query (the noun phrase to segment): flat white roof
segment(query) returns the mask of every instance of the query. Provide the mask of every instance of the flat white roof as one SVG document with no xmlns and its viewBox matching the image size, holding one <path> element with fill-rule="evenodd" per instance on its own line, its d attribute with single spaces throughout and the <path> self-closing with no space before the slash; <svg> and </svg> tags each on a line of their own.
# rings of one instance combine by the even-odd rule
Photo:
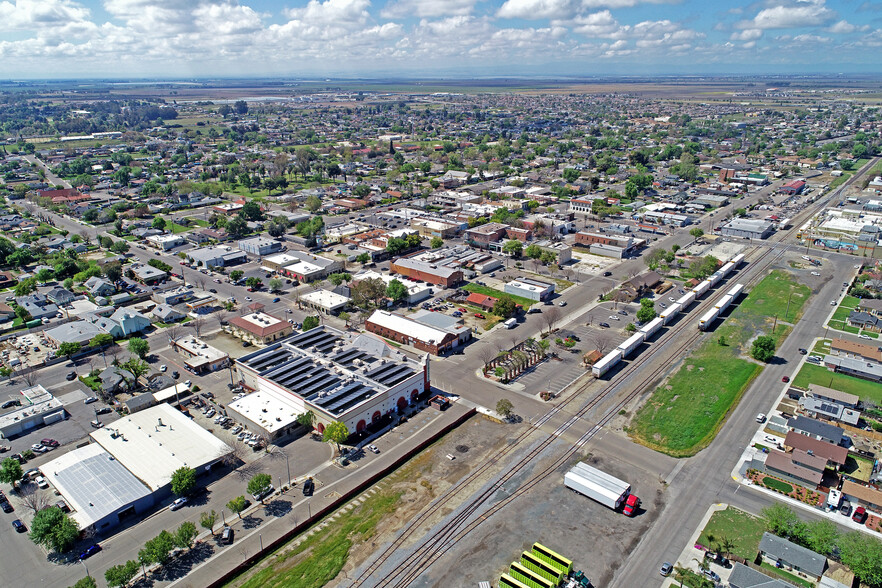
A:
<svg viewBox="0 0 882 588">
<path fill-rule="evenodd" d="M 521 289 L 533 292 L 542 292 L 550 288 L 552 284 L 544 284 L 540 285 L 537 283 L 531 283 L 515 279 L 507 283 L 507 285 Z"/>
<path fill-rule="evenodd" d="M 435 343 L 441 343 L 445 337 L 450 333 L 410 319 L 404 316 L 380 310 L 376 310 L 368 320 L 373 323 L 385 328 L 408 335 L 414 339 L 427 343 L 432 340 Z"/>
<path fill-rule="evenodd" d="M 228 357 L 228 354 L 220 350 L 209 345 L 191 334 L 176 341 L 175 344 L 195 356 L 203 357 L 210 362 L 214 362 Z"/>
<path fill-rule="evenodd" d="M 381 273 L 373 271 L 365 271 L 354 276 L 354 280 L 358 281 L 366 279 L 371 279 L 380 278 L 388 286 L 394 278 L 403 284 L 407 289 L 410 296 L 431 289 L 433 284 L 419 283 L 400 275 L 393 275 L 386 273 Z"/>
<path fill-rule="evenodd" d="M 181 235 L 177 234 L 171 234 L 167 235 L 155 235 L 147 237 L 147 240 L 153 241 L 158 243 L 171 242 L 178 240 L 184 241 L 184 239 Z"/>
<path fill-rule="evenodd" d="M 40 467 L 41 471 L 51 484 L 59 491 L 73 511 L 72 517 L 83 529 L 113 513 L 150 494 L 150 489 L 141 482 L 99 444 L 92 443 L 83 447 L 75 449 Z"/>
<path fill-rule="evenodd" d="M 294 263 L 286 266 L 283 269 L 289 272 L 302 275 L 308 275 L 315 272 L 323 270 L 324 268 L 308 262 L 302 261 L 298 261 Z"/>
<path fill-rule="evenodd" d="M 230 452 L 229 446 L 168 404 L 161 404 L 122 418 L 110 425 L 92 433 L 91 437 L 103 447 L 139 479 L 154 491 L 168 484 L 174 471 L 184 466 L 196 469 L 212 462 Z"/>
<path fill-rule="evenodd" d="M 301 300 L 320 307 L 331 310 L 344 306 L 349 300 L 349 298 L 334 292 L 326 290 L 319 290 L 310 292 L 301 296 Z"/>
<path fill-rule="evenodd" d="M 258 390 L 228 404 L 228 407 L 243 416 L 258 424 L 271 433 L 284 428 L 293 423 L 299 414 L 305 413 L 308 409 L 302 399 L 292 394 L 276 394 L 266 390 Z"/>
<path fill-rule="evenodd" d="M 275 255 L 263 258 L 263 263 L 272 263 L 276 264 L 280 266 L 284 266 L 299 261 L 299 258 L 285 253 Z"/>
<path fill-rule="evenodd" d="M 152 394 L 153 396 L 158 402 L 164 402 L 169 399 L 173 398 L 177 395 L 185 394 L 189 387 L 182 383 L 164 389 Z"/>
<path fill-rule="evenodd" d="M 50 414 L 59 410 L 63 406 L 61 402 L 39 384 L 35 386 L 21 391 L 22 398 L 20 398 L 22 406 L 0 415 L 0 431 L 19 422 L 31 419 L 42 414 Z"/>
<path fill-rule="evenodd" d="M 255 312 L 239 317 L 239 319 L 252 325 L 257 329 L 263 329 L 285 321 L 262 312 Z"/>
</svg>

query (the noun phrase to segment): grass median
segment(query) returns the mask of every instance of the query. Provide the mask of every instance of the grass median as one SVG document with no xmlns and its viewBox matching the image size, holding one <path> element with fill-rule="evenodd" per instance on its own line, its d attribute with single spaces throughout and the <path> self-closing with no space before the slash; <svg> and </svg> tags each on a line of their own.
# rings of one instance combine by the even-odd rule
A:
<svg viewBox="0 0 882 588">
<path fill-rule="evenodd" d="M 763 365 L 749 358 L 750 345 L 755 336 L 772 333 L 778 347 L 793 328 L 783 320 L 796 321 L 801 316 L 803 307 L 811 293 L 810 287 L 797 283 L 788 272 L 774 271 L 761 281 L 696 351 L 684 360 L 678 371 L 659 387 L 637 412 L 630 424 L 628 433 L 636 441 L 658 451 L 677 457 L 687 457 L 695 454 L 711 442 L 727 416 L 752 381 L 762 370 Z"/>
</svg>

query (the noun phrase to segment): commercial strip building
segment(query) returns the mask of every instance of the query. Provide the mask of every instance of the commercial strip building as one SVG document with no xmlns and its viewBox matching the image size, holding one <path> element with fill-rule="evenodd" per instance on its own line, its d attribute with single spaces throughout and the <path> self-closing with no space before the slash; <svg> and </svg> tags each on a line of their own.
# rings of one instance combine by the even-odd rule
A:
<svg viewBox="0 0 882 588">
<path fill-rule="evenodd" d="M 602 233 L 596 233 L 588 231 L 582 231 L 575 234 L 575 244 L 589 248 L 589 251 L 593 254 L 621 259 L 628 257 L 634 254 L 645 242 L 644 240 L 622 235 L 614 235 Z"/>
<path fill-rule="evenodd" d="M 275 255 L 262 260 L 261 267 L 305 282 L 323 279 L 331 274 L 342 270 L 344 265 L 342 261 L 319 256 L 306 252 L 292 250 L 283 254 Z"/>
<path fill-rule="evenodd" d="M 408 294 L 404 301 L 409 304 L 413 304 L 422 301 L 431 296 L 431 285 L 424 283 L 419 283 L 399 275 L 392 275 L 369 270 L 358 273 L 354 276 L 352 282 L 355 283 L 367 279 L 380 279 L 388 286 L 392 280 L 397 280 L 407 288 Z"/>
<path fill-rule="evenodd" d="M 147 511 L 154 503 L 170 493 L 170 482 L 174 471 L 185 466 L 203 474 L 231 451 L 230 447 L 176 409 L 166 404 L 160 405 L 128 415 L 91 434 L 92 444 L 74 450 L 42 466 L 41 471 L 72 508 L 72 516 L 83 528 L 104 531 L 122 522 L 129 516 Z"/>
<path fill-rule="evenodd" d="M 722 236 L 756 239 L 767 239 L 774 231 L 774 224 L 766 220 L 735 218 L 719 227 L 719 232 Z"/>
<path fill-rule="evenodd" d="M 286 337 L 293 332 L 293 326 L 287 321 L 263 312 L 254 312 L 238 317 L 234 317 L 228 320 L 231 334 L 241 339 L 255 343 L 266 344 Z"/>
<path fill-rule="evenodd" d="M 147 237 L 146 240 L 147 244 L 155 248 L 165 251 L 167 251 L 179 246 L 186 244 L 186 240 L 183 235 L 177 234 L 166 234 L 164 235 L 155 235 Z"/>
<path fill-rule="evenodd" d="M 440 285 L 447 287 L 452 287 L 457 285 L 463 281 L 463 273 L 460 269 L 423 261 L 413 258 L 408 258 L 404 257 L 393 261 L 390 266 L 391 271 L 404 276 L 413 280 L 423 281 L 431 284 Z"/>
<path fill-rule="evenodd" d="M 536 301 L 543 301 L 550 297 L 555 291 L 555 284 L 524 277 L 520 277 L 516 279 L 506 283 L 503 292 Z"/>
<path fill-rule="evenodd" d="M 301 295 L 299 300 L 300 304 L 325 314 L 329 314 L 336 315 L 346 308 L 350 299 L 346 296 L 327 290 L 317 290 Z"/>
<path fill-rule="evenodd" d="M 372 333 L 435 355 L 440 355 L 462 346 L 472 338 L 471 330 L 454 317 L 438 313 L 421 311 L 408 316 L 377 309 L 365 322 L 365 329 Z"/>
<path fill-rule="evenodd" d="M 3 409 L 0 413 L 0 438 L 8 439 L 25 433 L 40 426 L 51 424 L 64 419 L 64 405 L 41 385 L 36 385 L 20 391 L 20 396 L 13 398 L 20 402 L 19 406 Z"/>
<path fill-rule="evenodd" d="M 186 356 L 185 364 L 186 368 L 196 374 L 201 374 L 216 371 L 227 367 L 231 364 L 228 354 L 213 347 L 193 335 L 192 334 L 171 342 L 172 349 Z"/>
<path fill-rule="evenodd" d="M 282 250 L 282 243 L 274 239 L 259 236 L 238 241 L 238 248 L 250 255 L 261 257 L 267 255 L 278 252 Z"/>
<path fill-rule="evenodd" d="M 420 362 L 411 359 L 371 334 L 346 334 L 324 325 L 294 336 L 236 360 L 236 371 L 243 386 L 253 392 L 227 405 L 228 412 L 253 431 L 260 432 L 267 440 L 275 440 L 298 429 L 297 415 L 310 411 L 316 416 L 316 428 L 320 433 L 330 423 L 343 422 L 351 432 L 364 432 L 369 425 L 382 423 L 383 417 L 405 408 L 419 396 L 430 391 L 428 355 Z"/>
<path fill-rule="evenodd" d="M 192 250 L 186 253 L 190 261 L 198 267 L 225 267 L 242 263 L 247 262 L 247 256 L 245 252 L 230 246 L 221 246 L 223 245 Z"/>
</svg>

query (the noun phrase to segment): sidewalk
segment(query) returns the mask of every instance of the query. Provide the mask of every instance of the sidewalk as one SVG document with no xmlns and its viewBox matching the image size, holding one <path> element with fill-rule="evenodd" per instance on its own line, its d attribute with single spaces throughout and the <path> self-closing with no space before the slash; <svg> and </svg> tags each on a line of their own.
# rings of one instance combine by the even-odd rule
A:
<svg viewBox="0 0 882 588">
<path fill-rule="evenodd" d="M 689 569 L 698 573 L 698 563 L 703 560 L 705 552 L 695 547 L 702 532 L 712 515 L 716 512 L 726 510 L 729 505 L 724 503 L 712 504 L 708 509 L 691 537 L 689 542 L 675 562 L 671 562 L 675 567 L 678 566 Z M 725 568 L 715 564 L 711 564 L 715 572 L 719 574 L 724 585 L 728 583 L 728 578 L 732 568 Z M 675 573 L 674 572 L 663 581 L 663 588 L 679 586 L 679 582 L 674 580 Z"/>
</svg>

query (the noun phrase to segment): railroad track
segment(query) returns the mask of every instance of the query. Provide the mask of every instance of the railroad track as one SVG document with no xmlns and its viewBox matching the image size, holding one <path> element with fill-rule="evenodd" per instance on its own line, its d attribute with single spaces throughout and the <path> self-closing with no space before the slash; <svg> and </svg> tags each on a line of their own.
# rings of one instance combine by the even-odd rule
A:
<svg viewBox="0 0 882 588">
<path fill-rule="evenodd" d="M 503 490 L 506 483 L 519 474 L 559 437 L 617 392 L 617 388 L 667 347 L 653 344 L 649 349 L 620 369 L 605 388 L 489 485 L 480 491 L 452 517 L 422 540 L 421 544 L 382 581 L 384 587 L 404 588 L 418 578 L 432 561 L 443 555 L 465 537 L 503 508 L 544 480 L 583 447 L 625 406 L 643 393 L 644 389 L 663 377 L 670 366 L 665 364 L 653 369 L 635 385 L 633 389 L 611 407 L 561 455 L 538 473 L 534 473 L 515 490 L 482 512 L 477 512 L 493 497 Z M 456 489 L 452 487 L 428 509 L 410 521 L 393 541 L 352 583 L 353 588 L 366 585 L 373 575 L 420 530 L 433 514 L 458 495 Z M 775 246 L 755 249 L 745 257 L 749 264 L 741 276 L 751 276 L 741 282 L 750 288 L 764 276 L 767 270 L 791 249 L 791 245 L 779 246 L 797 231 L 800 222 L 794 219 L 793 228 L 777 235 Z M 533 426 L 525 430 L 511 443 L 482 464 L 456 486 L 460 487 L 473 482 L 521 446 L 532 433 Z M 532 424 L 538 429 L 581 395 L 594 381 L 589 380 Z M 689 349 L 704 334 L 696 330 L 677 343 L 673 352 L 676 357 Z M 817 202 L 815 206 L 798 216 L 809 217 L 826 204 L 860 174 L 856 172 L 845 185 Z M 681 317 L 677 324 L 668 330 L 678 334 L 695 325 Z M 725 293 L 719 286 L 712 295 L 692 310 L 698 311 Z"/>
</svg>

